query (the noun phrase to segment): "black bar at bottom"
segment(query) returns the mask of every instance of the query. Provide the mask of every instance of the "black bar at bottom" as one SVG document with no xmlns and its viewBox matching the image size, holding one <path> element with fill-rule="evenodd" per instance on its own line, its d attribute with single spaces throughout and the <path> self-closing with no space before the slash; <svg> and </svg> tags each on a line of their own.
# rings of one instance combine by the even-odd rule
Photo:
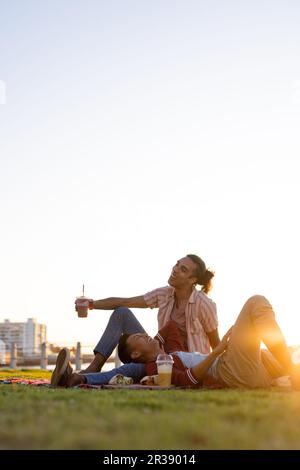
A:
<svg viewBox="0 0 300 470">
<path fill-rule="evenodd" d="M 275 451 L 240 451 L 228 450 L 230 451 L 182 450 L 94 450 L 90 451 L 78 450 L 69 451 L 63 450 L 0 450 L 0 459 L 1 463 L 21 463 L 22 465 L 29 464 L 31 468 L 40 467 L 44 464 L 55 464 L 60 468 L 61 464 L 88 465 L 119 465 L 129 468 L 135 468 L 144 465 L 173 465 L 196 466 L 200 464 L 211 463 L 220 465 L 227 464 L 231 466 L 239 465 L 243 463 L 247 464 L 279 462 L 292 463 L 300 463 L 300 451 L 285 451 L 281 450 Z"/>
</svg>

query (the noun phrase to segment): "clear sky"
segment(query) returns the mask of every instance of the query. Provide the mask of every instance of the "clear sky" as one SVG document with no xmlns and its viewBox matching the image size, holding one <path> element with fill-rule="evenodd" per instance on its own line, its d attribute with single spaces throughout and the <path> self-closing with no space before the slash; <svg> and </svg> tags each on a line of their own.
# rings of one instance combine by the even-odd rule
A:
<svg viewBox="0 0 300 470">
<path fill-rule="evenodd" d="M 110 312 L 92 311 L 87 319 L 77 319 L 73 303 L 84 282 L 87 295 L 96 298 L 139 295 L 166 284 L 173 263 L 188 253 L 196 253 L 217 272 L 211 297 L 217 302 L 221 334 L 231 325 L 247 297 L 260 292 L 270 299 L 289 344 L 300 344 L 299 270 L 300 132 L 300 3 L 296 0 L 210 1 L 184 0 L 84 0 L 0 0 L 0 210 L 1 216 L 0 271 L 0 320 L 22 321 L 31 316 L 48 325 L 48 340 L 68 344 L 75 340 L 92 345 L 102 333 Z M 136 310 L 139 319 L 151 334 L 156 332 L 156 311 Z"/>
</svg>

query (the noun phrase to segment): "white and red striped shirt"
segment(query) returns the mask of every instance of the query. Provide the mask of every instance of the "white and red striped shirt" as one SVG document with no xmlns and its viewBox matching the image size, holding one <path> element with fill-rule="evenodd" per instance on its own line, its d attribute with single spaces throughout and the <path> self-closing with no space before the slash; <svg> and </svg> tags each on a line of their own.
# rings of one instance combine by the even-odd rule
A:
<svg viewBox="0 0 300 470">
<path fill-rule="evenodd" d="M 197 351 L 207 355 L 210 351 L 210 344 L 207 334 L 217 329 L 218 323 L 216 305 L 205 293 L 194 288 L 185 308 L 186 324 L 187 342 L 188 350 L 192 352 Z M 174 294 L 176 290 L 170 286 L 166 286 L 149 292 L 144 295 L 145 301 L 150 308 L 159 308 L 158 313 L 158 328 L 160 329 L 167 324 L 170 319 L 175 300 Z"/>
</svg>

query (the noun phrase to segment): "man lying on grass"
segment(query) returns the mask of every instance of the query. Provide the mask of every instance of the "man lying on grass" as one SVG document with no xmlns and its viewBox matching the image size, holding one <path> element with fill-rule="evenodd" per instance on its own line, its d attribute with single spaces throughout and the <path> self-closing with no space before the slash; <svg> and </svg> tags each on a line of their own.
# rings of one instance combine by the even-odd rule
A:
<svg viewBox="0 0 300 470">
<path fill-rule="evenodd" d="M 189 353 L 181 350 L 182 341 L 177 326 L 171 321 L 161 329 L 154 339 L 143 333 L 139 333 L 121 337 L 119 344 L 119 357 L 124 362 L 130 362 L 145 363 L 147 375 L 157 374 L 155 359 L 160 352 L 172 353 L 174 363 L 172 373 L 172 385 L 186 386 L 191 385 L 198 386 L 214 383 L 226 387 L 251 388 L 261 388 L 270 387 L 276 378 L 289 375 L 295 389 L 300 390 L 300 373 L 299 366 L 293 365 L 290 354 L 281 331 L 276 321 L 272 307 L 265 297 L 256 295 L 252 297 L 246 302 L 233 327 L 224 337 L 217 347 L 209 354 Z M 102 383 L 100 373 L 89 374 L 69 374 L 67 380 L 67 386 L 73 386 L 83 383 L 96 384 L 99 376 L 99 383 Z M 261 340 L 266 345 L 268 351 L 259 349 Z"/>
<path fill-rule="evenodd" d="M 147 375 L 153 375 L 157 374 L 155 362 L 158 354 L 165 353 L 172 353 L 174 361 L 172 373 L 172 384 L 180 386 L 189 386 L 213 384 L 220 385 L 217 381 L 214 369 L 216 359 L 226 348 L 230 332 L 229 331 L 210 354 L 203 354 L 196 352 L 188 352 L 184 351 L 184 344 L 182 336 L 177 323 L 171 320 L 152 338 L 146 333 L 123 334 L 120 339 L 118 346 L 118 356 L 125 365 L 113 370 L 115 374 L 124 373 L 124 369 L 128 363 L 141 363 L 145 365 L 145 371 Z M 93 385 L 108 383 L 104 378 L 109 378 L 112 372 L 109 374 L 105 372 L 89 373 L 82 372 L 79 374 L 73 373 L 69 365 L 65 373 L 64 382 L 67 387 L 70 387 L 86 383 Z M 64 350 L 59 353 L 57 365 L 60 357 L 65 357 Z M 59 366 L 58 364 L 53 374 L 58 372 Z"/>
</svg>

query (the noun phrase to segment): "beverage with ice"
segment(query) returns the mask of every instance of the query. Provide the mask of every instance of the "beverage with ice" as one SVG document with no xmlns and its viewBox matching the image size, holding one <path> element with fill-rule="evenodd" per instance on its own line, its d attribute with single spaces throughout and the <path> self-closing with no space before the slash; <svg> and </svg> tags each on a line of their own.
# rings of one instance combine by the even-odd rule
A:
<svg viewBox="0 0 300 470">
<path fill-rule="evenodd" d="M 158 374 L 158 385 L 161 386 L 167 387 L 171 385 L 171 381 L 173 362 L 174 362 L 172 356 L 167 354 L 158 354 L 156 362 Z"/>
</svg>

